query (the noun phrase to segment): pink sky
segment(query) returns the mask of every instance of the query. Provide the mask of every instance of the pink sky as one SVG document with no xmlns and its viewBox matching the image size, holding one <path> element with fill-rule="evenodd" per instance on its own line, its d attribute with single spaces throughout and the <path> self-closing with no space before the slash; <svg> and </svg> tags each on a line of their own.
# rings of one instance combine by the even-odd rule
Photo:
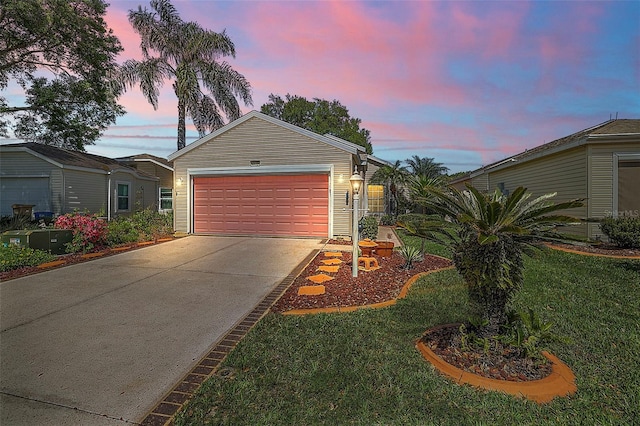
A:
<svg viewBox="0 0 640 426">
<path fill-rule="evenodd" d="M 242 108 L 244 112 L 260 109 L 270 93 L 339 100 L 371 132 L 374 155 L 392 162 L 414 156 L 431 157 L 449 167 L 452 172 L 475 169 L 513 154 L 597 124 L 615 116 L 640 119 L 640 2 L 619 2 L 437 1 L 243 1 L 173 0 L 182 18 L 214 31 L 226 30 L 236 45 L 237 57 L 228 61 L 252 83 L 254 106 Z M 163 88 L 157 112 L 137 89 L 120 98 L 128 113 L 87 151 L 108 156 L 123 156 L 144 152 L 166 157 L 175 150 L 176 100 L 168 80 Z M 149 5 L 148 1 L 111 0 L 106 20 L 126 49 L 119 59 L 140 58 L 139 40 L 127 21 L 127 10 Z M 198 137 L 192 125 L 188 131 L 188 144 Z"/>
</svg>

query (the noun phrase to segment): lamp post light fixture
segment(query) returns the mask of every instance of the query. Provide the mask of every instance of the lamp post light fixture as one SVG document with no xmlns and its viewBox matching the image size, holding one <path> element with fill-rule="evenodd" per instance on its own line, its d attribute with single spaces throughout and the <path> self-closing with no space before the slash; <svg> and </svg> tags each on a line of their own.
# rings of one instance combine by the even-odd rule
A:
<svg viewBox="0 0 640 426">
<path fill-rule="evenodd" d="M 353 202 L 352 234 L 352 277 L 357 277 L 358 273 L 358 228 L 359 206 L 359 193 L 364 180 L 355 169 L 354 173 L 349 180 L 350 182 L 353 194 L 352 196 Z"/>
</svg>

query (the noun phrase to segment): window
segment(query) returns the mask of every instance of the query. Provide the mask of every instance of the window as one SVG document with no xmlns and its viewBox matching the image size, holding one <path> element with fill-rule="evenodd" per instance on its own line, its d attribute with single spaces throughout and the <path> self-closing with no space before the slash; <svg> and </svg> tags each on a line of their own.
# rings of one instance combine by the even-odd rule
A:
<svg viewBox="0 0 640 426">
<path fill-rule="evenodd" d="M 168 211 L 172 210 L 172 188 L 160 188 L 159 203 L 159 207 L 160 211 Z"/>
<path fill-rule="evenodd" d="M 130 211 L 130 195 L 131 183 L 117 183 L 117 211 Z"/>
<path fill-rule="evenodd" d="M 384 213 L 384 187 L 381 185 L 368 185 L 367 189 L 368 205 L 368 209 L 369 213 Z"/>
</svg>

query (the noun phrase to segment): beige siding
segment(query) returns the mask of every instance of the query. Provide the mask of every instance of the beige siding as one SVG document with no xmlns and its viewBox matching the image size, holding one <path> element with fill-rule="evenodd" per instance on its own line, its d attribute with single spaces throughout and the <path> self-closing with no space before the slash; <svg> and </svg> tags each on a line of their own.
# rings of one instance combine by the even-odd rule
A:
<svg viewBox="0 0 640 426">
<path fill-rule="evenodd" d="M 475 188 L 482 192 L 487 192 L 489 189 L 489 181 L 488 174 L 484 173 L 480 175 L 472 178 L 470 184 Z"/>
<path fill-rule="evenodd" d="M 63 200 L 62 196 L 63 188 L 63 182 L 62 171 L 58 166 L 26 152 L 5 152 L 0 155 L 0 180 L 2 176 L 12 177 L 31 176 L 48 176 L 49 180 L 51 207 L 51 211 L 57 214 L 63 213 Z"/>
<path fill-rule="evenodd" d="M 108 209 L 106 196 L 107 192 L 107 175 L 84 171 L 72 170 L 68 169 L 64 171 L 64 191 L 62 195 L 64 200 L 64 209 L 63 213 L 70 213 L 75 211 L 84 212 L 106 214 Z"/>
<path fill-rule="evenodd" d="M 513 192 L 518 186 L 523 186 L 536 197 L 548 193 L 557 192 L 554 202 L 563 202 L 578 198 L 588 198 L 587 171 L 587 159 L 585 147 L 581 147 L 514 165 L 508 168 L 489 173 L 489 190 L 493 191 L 504 183 L 504 189 Z M 589 201 L 587 199 L 585 207 L 569 210 L 562 213 L 586 219 Z M 587 237 L 587 228 L 583 225 L 570 228 L 569 232 Z"/>
<path fill-rule="evenodd" d="M 174 172 L 176 180 L 182 179 L 182 186 L 175 185 L 175 195 L 174 210 L 176 231 L 185 233 L 188 229 L 187 187 L 190 183 L 187 178 L 187 168 L 249 167 L 252 160 L 260 161 L 260 166 L 304 165 L 333 164 L 333 180 L 330 184 L 333 201 L 333 235 L 350 235 L 350 213 L 342 210 L 345 205 L 345 194 L 349 189 L 349 178 L 352 172 L 351 155 L 337 148 L 317 141 L 292 131 L 257 118 L 251 118 L 191 151 L 184 154 L 174 160 Z"/>
<path fill-rule="evenodd" d="M 156 177 L 160 178 L 159 186 L 165 188 L 173 188 L 173 171 L 169 170 L 168 169 L 150 161 L 135 161 L 135 168 L 143 172 Z"/>
<path fill-rule="evenodd" d="M 614 186 L 613 178 L 614 160 L 614 153 L 640 153 L 640 143 L 629 143 L 625 144 L 594 144 L 588 147 L 590 180 L 589 197 L 590 201 L 588 214 L 590 218 L 602 218 L 612 213 L 614 206 L 613 198 L 614 196 L 613 190 Z M 588 224 L 589 228 L 589 238 L 595 239 L 602 238 L 603 235 L 597 223 Z"/>
<path fill-rule="evenodd" d="M 158 195 L 158 186 L 157 181 L 152 181 L 144 179 L 137 179 L 132 173 L 115 171 L 111 176 L 112 205 L 111 206 L 112 215 L 125 216 L 131 215 L 133 212 L 142 210 L 148 208 L 157 209 Z M 129 211 L 117 211 L 117 183 L 129 183 L 131 187 L 130 201 L 131 205 Z M 106 200 L 106 190 L 104 199 Z"/>
</svg>

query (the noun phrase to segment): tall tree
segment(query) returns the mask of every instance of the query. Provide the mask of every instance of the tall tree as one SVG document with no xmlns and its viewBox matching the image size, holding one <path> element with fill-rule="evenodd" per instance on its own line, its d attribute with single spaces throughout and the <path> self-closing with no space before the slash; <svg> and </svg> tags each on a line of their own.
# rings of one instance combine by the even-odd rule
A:
<svg viewBox="0 0 640 426">
<path fill-rule="evenodd" d="M 410 177 L 409 173 L 398 159 L 393 165 L 385 165 L 379 168 L 371 177 L 371 183 L 384 185 L 388 188 L 392 198 L 390 208 L 390 213 L 397 217 L 400 204 L 400 199 L 403 195 L 403 192 L 409 181 Z"/>
<path fill-rule="evenodd" d="M 370 131 L 360 127 L 361 119 L 349 116 L 349 110 L 337 100 L 329 101 L 317 98 L 310 101 L 303 97 L 287 94 L 284 100 L 278 95 L 270 94 L 268 103 L 261 106 L 261 112 L 284 121 L 314 132 L 320 134 L 330 134 L 353 143 L 364 147 L 367 153 L 372 154 L 373 150 L 370 140 Z"/>
<path fill-rule="evenodd" d="M 439 178 L 448 172 L 449 169 L 441 163 L 437 163 L 433 158 L 425 157 L 422 158 L 417 155 L 413 155 L 411 158 L 404 160 L 408 165 L 411 172 L 414 176 L 423 176 L 429 179 L 434 179 Z"/>
<path fill-rule="evenodd" d="M 133 28 L 141 37 L 142 61 L 128 60 L 123 64 L 120 77 L 125 89 L 139 83 L 140 89 L 151 105 L 157 110 L 159 90 L 165 79 L 173 79 L 173 89 L 178 101 L 178 123 L 177 150 L 186 147 L 186 116 L 190 117 L 201 137 L 225 124 L 221 112 L 229 120 L 238 119 L 241 114 L 237 96 L 247 105 L 252 105 L 251 86 L 244 76 L 233 69 L 229 63 L 219 60 L 225 56 L 235 57 L 235 45 L 225 32 L 219 33 L 204 29 L 197 23 L 183 21 L 169 0 L 152 0 L 150 3 L 152 10 L 139 6 L 137 11 L 130 10 L 128 18 Z"/>
<path fill-rule="evenodd" d="M 116 117 L 124 114 L 124 110 L 117 102 L 118 93 L 112 80 L 117 66 L 115 58 L 122 48 L 118 40 L 107 26 L 103 18 L 107 5 L 103 0 L 3 0 L 0 4 L 0 89 L 6 89 L 10 80 L 15 80 L 22 88 L 27 96 L 23 104 L 10 104 L 6 98 L 0 96 L 0 135 L 7 136 L 12 123 L 17 135 L 31 141 L 83 150 L 85 145 L 94 143 L 109 125 L 115 123 Z M 45 77 L 47 72 L 53 75 L 52 79 Z"/>
</svg>

